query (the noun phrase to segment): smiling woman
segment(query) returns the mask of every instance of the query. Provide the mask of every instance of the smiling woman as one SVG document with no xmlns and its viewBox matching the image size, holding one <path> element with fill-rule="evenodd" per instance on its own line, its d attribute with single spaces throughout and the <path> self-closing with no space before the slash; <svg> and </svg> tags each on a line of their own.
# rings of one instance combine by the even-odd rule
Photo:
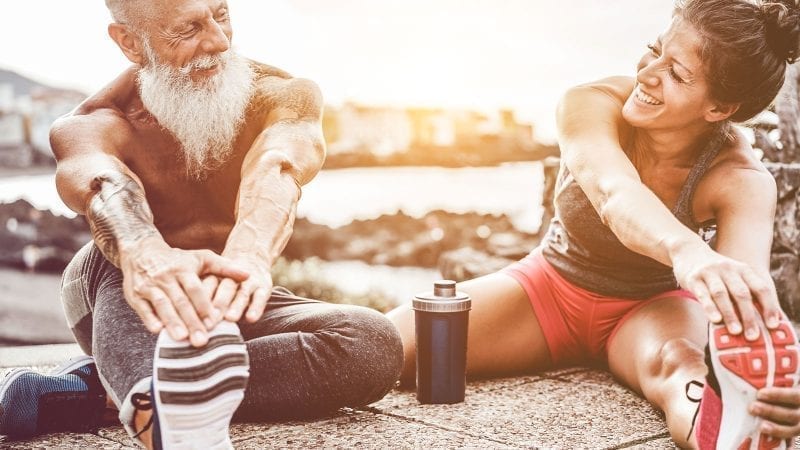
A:
<svg viewBox="0 0 800 450">
<path fill-rule="evenodd" d="M 769 272 L 769 255 L 776 198 L 776 184 L 741 134 L 729 124 L 749 119 L 769 105 L 782 85 L 787 64 L 796 61 L 800 44 L 800 7 L 796 1 L 692 0 L 677 2 L 670 27 L 651 44 L 637 66 L 637 78 L 615 77 L 569 89 L 557 110 L 562 164 L 555 192 L 556 215 L 542 243 L 529 256 L 498 273 L 464 283 L 459 289 L 472 297 L 468 350 L 468 373 L 475 376 L 498 375 L 578 363 L 607 365 L 615 376 L 664 411 L 673 440 L 680 446 L 723 449 L 786 448 L 784 440 L 800 433 L 799 351 L 792 325 L 780 310 Z M 405 353 L 404 379 L 414 382 L 414 325 L 410 308 L 402 307 L 389 314 L 403 335 Z"/>
</svg>

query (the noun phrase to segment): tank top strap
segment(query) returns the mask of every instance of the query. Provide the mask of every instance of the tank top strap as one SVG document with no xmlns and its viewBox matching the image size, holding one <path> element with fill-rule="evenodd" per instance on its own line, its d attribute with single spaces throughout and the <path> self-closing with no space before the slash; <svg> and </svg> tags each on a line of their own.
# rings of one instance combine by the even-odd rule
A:
<svg viewBox="0 0 800 450">
<path fill-rule="evenodd" d="M 695 228 L 697 225 L 693 217 L 691 203 L 694 193 L 699 182 L 708 169 L 714 159 L 719 153 L 726 140 L 728 134 L 719 129 L 712 137 L 701 152 L 689 173 L 680 193 L 673 212 L 676 217 L 683 223 L 691 227 Z"/>
</svg>

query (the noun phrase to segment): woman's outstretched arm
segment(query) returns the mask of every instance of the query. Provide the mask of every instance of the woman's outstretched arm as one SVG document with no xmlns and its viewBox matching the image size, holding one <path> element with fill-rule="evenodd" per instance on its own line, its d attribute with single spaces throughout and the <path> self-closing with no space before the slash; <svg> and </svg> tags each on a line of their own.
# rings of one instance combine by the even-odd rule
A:
<svg viewBox="0 0 800 450">
<path fill-rule="evenodd" d="M 732 334 L 742 333 L 742 320 L 748 337 L 754 339 L 758 334 L 753 305 L 753 299 L 761 303 L 768 326 L 775 326 L 780 313 L 774 288 L 762 271 L 750 266 L 749 261 L 738 261 L 711 250 L 695 231 L 684 226 L 642 181 L 620 144 L 620 127 L 623 123 L 622 104 L 633 89 L 633 78 L 616 77 L 570 89 L 561 100 L 557 114 L 559 138 L 563 162 L 586 194 L 603 221 L 626 247 L 672 267 L 681 286 L 693 292 L 703 305 L 710 319 L 715 322 L 724 321 Z"/>
</svg>

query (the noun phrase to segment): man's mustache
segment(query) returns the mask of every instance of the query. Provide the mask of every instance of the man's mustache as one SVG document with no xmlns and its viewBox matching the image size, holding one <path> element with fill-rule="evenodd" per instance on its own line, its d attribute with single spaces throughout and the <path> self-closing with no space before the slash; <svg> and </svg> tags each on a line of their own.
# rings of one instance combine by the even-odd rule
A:
<svg viewBox="0 0 800 450">
<path fill-rule="evenodd" d="M 209 69 L 217 65 L 224 65 L 226 52 L 215 55 L 204 55 L 196 58 L 180 68 L 179 70 L 184 76 L 195 70 L 202 70 Z"/>
</svg>

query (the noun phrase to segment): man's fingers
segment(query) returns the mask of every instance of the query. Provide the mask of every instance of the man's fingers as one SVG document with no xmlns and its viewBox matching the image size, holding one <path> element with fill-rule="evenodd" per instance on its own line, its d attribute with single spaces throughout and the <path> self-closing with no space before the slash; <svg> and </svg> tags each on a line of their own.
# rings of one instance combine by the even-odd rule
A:
<svg viewBox="0 0 800 450">
<path fill-rule="evenodd" d="M 213 299 L 220 281 L 219 278 L 213 275 L 209 275 L 202 279 L 202 285 L 210 299 L 214 300 Z"/>
<path fill-rule="evenodd" d="M 239 321 L 250 300 L 251 294 L 252 292 L 250 287 L 245 283 L 241 283 L 234 299 L 225 315 L 225 319 L 234 322 Z"/>
<path fill-rule="evenodd" d="M 728 331 L 732 334 L 737 335 L 742 332 L 742 327 L 729 297 L 728 290 L 722 279 L 714 274 L 710 274 L 704 278 L 708 291 L 722 316 L 722 318 L 727 327 Z"/>
<path fill-rule="evenodd" d="M 196 251 L 201 263 L 201 271 L 200 275 L 211 274 L 221 277 L 230 278 L 237 282 L 241 282 L 247 279 L 250 275 L 248 272 L 230 260 L 214 253 L 208 250 Z"/>
<path fill-rule="evenodd" d="M 194 274 L 183 274 L 178 277 L 178 281 L 194 307 L 198 315 L 202 320 L 207 329 L 211 328 L 222 315 L 212 305 L 212 298 L 198 277 Z"/>
<path fill-rule="evenodd" d="M 753 299 L 749 287 L 743 280 L 742 275 L 736 272 L 723 273 L 722 278 L 739 314 L 744 328 L 745 338 L 752 341 L 757 339 L 760 333 L 760 328 L 757 321 L 757 315 L 753 303 Z"/>
<path fill-rule="evenodd" d="M 235 296 L 239 286 L 239 283 L 229 278 L 225 278 L 220 282 L 218 287 L 217 287 L 213 302 L 214 307 L 220 311 L 224 316 Z"/>
<path fill-rule="evenodd" d="M 142 320 L 146 328 L 152 333 L 159 333 L 164 326 L 153 311 L 151 305 L 148 301 L 140 299 L 134 299 L 129 303 Z"/>
<path fill-rule="evenodd" d="M 150 288 L 143 296 L 150 303 L 152 308 L 160 321 L 163 323 L 171 337 L 176 340 L 181 340 L 188 337 L 188 330 L 178 315 L 170 300 L 164 292 L 157 288 Z"/>
<path fill-rule="evenodd" d="M 760 276 L 752 270 L 745 270 L 742 275 L 750 290 L 753 294 L 757 302 L 761 305 L 763 318 L 768 328 L 776 328 L 781 318 L 782 314 L 776 292 L 771 282 Z"/>
<path fill-rule="evenodd" d="M 189 333 L 189 339 L 192 345 L 199 347 L 205 345 L 208 340 L 206 329 L 196 311 L 194 306 L 185 293 L 179 284 L 177 282 L 161 287 L 169 298 L 179 316 L 188 329 Z"/>
<path fill-rule="evenodd" d="M 270 295 L 266 288 L 257 288 L 252 296 L 252 300 L 246 314 L 246 320 L 252 323 L 257 321 L 263 314 Z"/>
</svg>

